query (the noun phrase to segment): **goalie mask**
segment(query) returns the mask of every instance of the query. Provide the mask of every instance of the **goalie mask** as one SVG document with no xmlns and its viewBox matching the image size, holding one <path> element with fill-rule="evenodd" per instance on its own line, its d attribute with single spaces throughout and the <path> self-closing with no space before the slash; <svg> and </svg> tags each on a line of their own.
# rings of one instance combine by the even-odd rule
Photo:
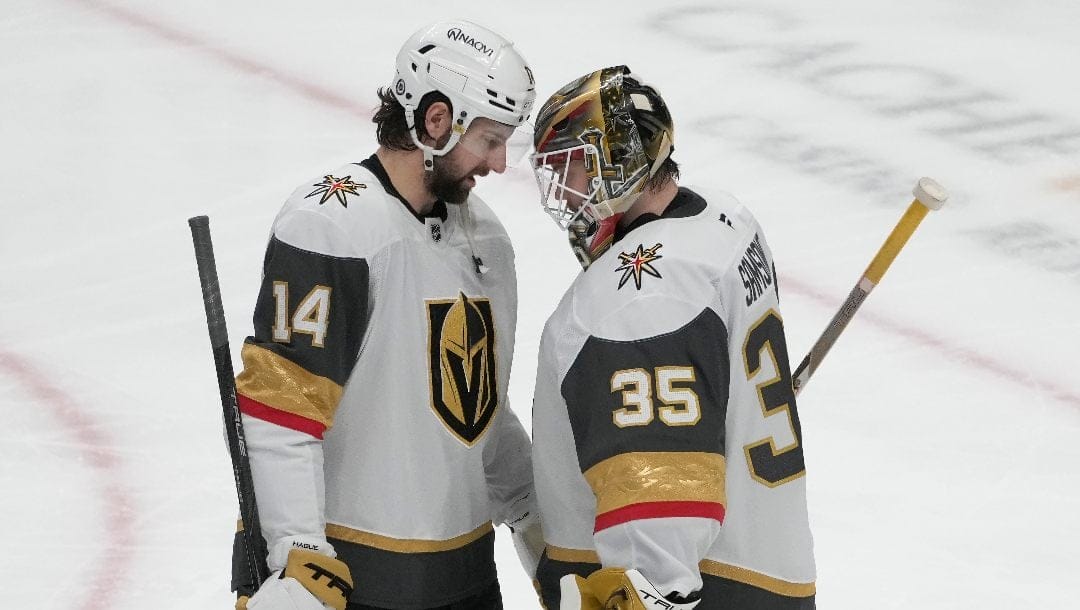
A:
<svg viewBox="0 0 1080 610">
<path fill-rule="evenodd" d="M 539 111 L 534 138 L 536 152 L 531 157 L 541 196 L 541 206 L 569 236 L 571 247 L 585 269 L 610 247 L 617 222 L 643 192 L 647 180 L 656 173 L 673 150 L 673 125 L 666 105 L 656 89 L 641 82 L 623 65 L 593 72 L 570 83 L 551 96 Z"/>
</svg>

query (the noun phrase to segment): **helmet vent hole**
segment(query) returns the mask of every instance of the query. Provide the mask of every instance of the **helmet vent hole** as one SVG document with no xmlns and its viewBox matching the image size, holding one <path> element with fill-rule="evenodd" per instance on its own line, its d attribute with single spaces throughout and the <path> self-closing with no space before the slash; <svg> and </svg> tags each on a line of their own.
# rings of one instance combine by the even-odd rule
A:
<svg viewBox="0 0 1080 610">
<path fill-rule="evenodd" d="M 429 44 L 420 48 L 418 51 L 420 54 L 424 54 L 431 50 L 431 49 L 435 48 L 435 44 Z"/>
<path fill-rule="evenodd" d="M 650 112 L 654 110 L 653 105 L 646 95 L 638 93 L 632 93 L 630 97 L 635 109 L 648 111 Z"/>
</svg>

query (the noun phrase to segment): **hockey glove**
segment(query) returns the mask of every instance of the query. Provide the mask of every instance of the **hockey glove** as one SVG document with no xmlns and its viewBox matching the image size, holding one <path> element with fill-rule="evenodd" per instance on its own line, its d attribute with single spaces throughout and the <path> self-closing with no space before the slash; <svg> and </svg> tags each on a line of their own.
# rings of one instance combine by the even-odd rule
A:
<svg viewBox="0 0 1080 610">
<path fill-rule="evenodd" d="M 534 510 L 526 513 L 516 521 L 507 524 L 511 530 L 514 546 L 522 566 L 530 579 L 535 579 L 537 567 L 545 546 L 542 528 L 539 518 Z"/>
<path fill-rule="evenodd" d="M 599 600 L 594 597 L 585 579 L 575 574 L 564 575 L 560 580 L 560 605 L 558 610 L 602 610 Z"/>
<path fill-rule="evenodd" d="M 530 579 L 534 580 L 541 555 L 545 547 L 542 529 L 538 521 L 526 527 L 515 529 L 512 535 L 514 546 L 522 566 Z"/>
<path fill-rule="evenodd" d="M 573 575 L 564 576 L 560 581 L 561 597 L 560 610 L 692 610 L 700 601 L 681 600 L 663 596 L 641 573 L 634 569 L 626 570 L 615 568 L 597 570 L 586 579 Z"/>
<path fill-rule="evenodd" d="M 238 602 L 237 610 L 344 610 L 353 589 L 353 581 L 348 568 L 343 562 L 319 553 L 300 549 L 294 549 L 289 552 L 285 569 L 271 576 L 251 598 L 247 600 L 246 606 Z"/>
</svg>

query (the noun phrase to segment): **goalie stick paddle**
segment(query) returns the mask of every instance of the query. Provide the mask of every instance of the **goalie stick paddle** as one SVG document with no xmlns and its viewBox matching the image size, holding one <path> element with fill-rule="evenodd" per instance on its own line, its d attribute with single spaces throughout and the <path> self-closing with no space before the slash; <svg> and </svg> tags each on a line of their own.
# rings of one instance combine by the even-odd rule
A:
<svg viewBox="0 0 1080 610">
<path fill-rule="evenodd" d="M 796 394 L 800 392 L 869 294 L 880 281 L 900 251 L 930 210 L 938 210 L 944 205 L 948 197 L 946 190 L 931 178 L 922 177 L 913 190 L 914 199 L 875 256 L 832 320 L 793 374 L 793 388 Z"/>
<path fill-rule="evenodd" d="M 227 443 L 232 464 L 242 523 L 248 571 L 255 590 L 269 577 L 269 571 L 266 562 L 267 550 L 261 531 L 242 421 L 236 398 L 235 380 L 209 225 L 208 216 L 196 216 L 188 220 L 192 235 L 209 334 L 217 375 L 219 391 L 222 405 Z"/>
</svg>

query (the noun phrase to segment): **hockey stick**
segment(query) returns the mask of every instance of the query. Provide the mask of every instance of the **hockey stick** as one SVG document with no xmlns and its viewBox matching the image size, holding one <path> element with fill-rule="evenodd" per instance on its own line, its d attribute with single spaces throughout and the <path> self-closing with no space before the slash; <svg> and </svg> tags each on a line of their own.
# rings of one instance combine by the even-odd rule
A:
<svg viewBox="0 0 1080 610">
<path fill-rule="evenodd" d="M 861 304 L 880 281 L 900 251 L 930 210 L 939 210 L 948 198 L 946 190 L 932 179 L 924 177 L 919 180 L 913 191 L 914 199 L 877 253 L 828 326 L 795 371 L 793 377 L 793 389 L 797 395 L 809 380 L 840 335 L 854 316 Z"/>
<path fill-rule="evenodd" d="M 207 216 L 197 216 L 188 220 L 192 235 L 211 345 L 216 369 L 225 425 L 226 437 L 231 460 L 242 522 L 248 570 L 255 590 L 269 577 L 266 561 L 267 552 L 265 541 L 262 536 L 242 421 L 236 398 L 235 380 L 212 243 Z"/>
</svg>

